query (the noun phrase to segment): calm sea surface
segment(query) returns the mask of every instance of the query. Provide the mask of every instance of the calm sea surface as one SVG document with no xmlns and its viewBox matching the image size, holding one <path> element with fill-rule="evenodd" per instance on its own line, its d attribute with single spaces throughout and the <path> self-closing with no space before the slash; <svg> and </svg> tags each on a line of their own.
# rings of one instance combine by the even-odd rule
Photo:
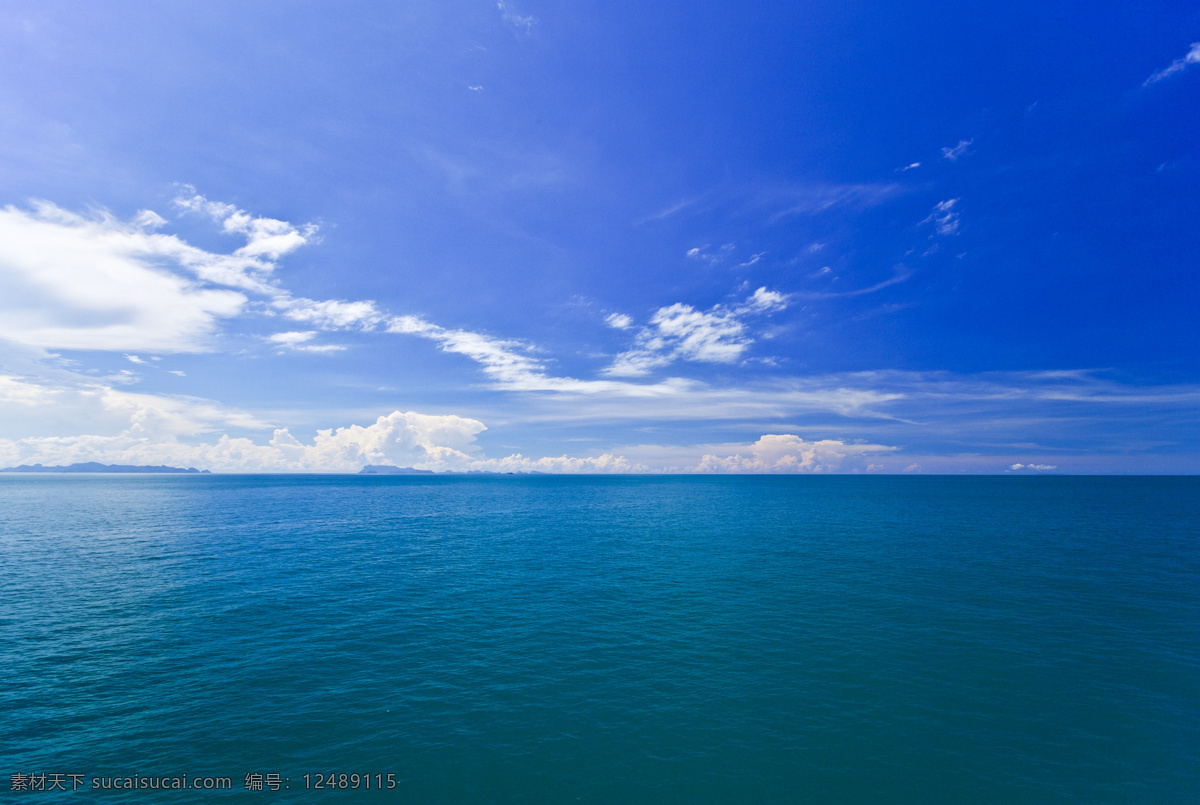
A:
<svg viewBox="0 0 1200 805">
<path fill-rule="evenodd" d="M 7 476 L 0 485 L 0 800 L 89 802 L 330 801 L 626 803 L 1150 803 L 1197 802 L 1200 790 L 1200 478 L 838 477 L 665 477 Z M 230 777 L 230 791 L 93 790 L 93 779 L 182 777 Z M 84 775 L 72 793 L 9 793 L 15 775 Z M 371 789 L 305 788 L 342 774 L 370 776 Z M 280 775 L 280 791 L 246 791 L 247 775 Z"/>
</svg>

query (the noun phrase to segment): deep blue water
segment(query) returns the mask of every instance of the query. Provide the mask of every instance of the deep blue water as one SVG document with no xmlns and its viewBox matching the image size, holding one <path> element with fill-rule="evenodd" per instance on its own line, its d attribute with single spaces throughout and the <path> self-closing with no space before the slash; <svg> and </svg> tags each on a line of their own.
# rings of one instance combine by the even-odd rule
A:
<svg viewBox="0 0 1200 805">
<path fill-rule="evenodd" d="M 1200 478 L 1060 477 L 682 477 L 8 476 L 0 484 L 0 798 L 86 802 L 331 801 L 628 803 L 841 802 L 884 803 L 1195 802 L 1200 788 Z M 90 791 L 92 777 L 230 776 L 233 792 Z M 395 774 L 392 790 L 305 791 L 304 774 Z M 7 793 L 13 774 L 84 774 L 81 790 L 59 795 Z M 279 773 L 290 790 L 246 792 L 249 773 Z"/>
</svg>

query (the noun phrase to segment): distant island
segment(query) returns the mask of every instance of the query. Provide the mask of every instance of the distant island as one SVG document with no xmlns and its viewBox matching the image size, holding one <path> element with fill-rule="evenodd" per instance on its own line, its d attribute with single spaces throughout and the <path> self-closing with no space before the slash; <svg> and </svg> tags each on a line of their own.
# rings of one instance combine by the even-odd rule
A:
<svg viewBox="0 0 1200 805">
<path fill-rule="evenodd" d="M 434 475 L 434 471 L 417 469 L 410 467 L 399 467 L 391 465 L 367 465 L 362 468 L 358 474 L 369 475 Z"/>
<path fill-rule="evenodd" d="M 65 466 L 22 465 L 0 469 L 0 473 L 160 473 L 209 474 L 209 470 L 198 470 L 194 468 L 181 468 L 165 466 L 135 465 L 107 465 L 94 462 L 72 464 Z"/>
</svg>

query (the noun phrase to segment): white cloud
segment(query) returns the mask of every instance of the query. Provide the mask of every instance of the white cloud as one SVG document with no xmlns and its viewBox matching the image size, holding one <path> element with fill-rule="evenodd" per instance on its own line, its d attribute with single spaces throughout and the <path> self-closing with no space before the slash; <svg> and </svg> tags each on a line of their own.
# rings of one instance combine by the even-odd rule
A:
<svg viewBox="0 0 1200 805">
<path fill-rule="evenodd" d="M 1025 469 L 1037 471 L 1048 471 L 1057 469 L 1057 465 L 1037 464 L 1029 464 L 1015 463 L 1011 465 L 1010 469 L 1014 471 L 1019 471 Z"/>
<path fill-rule="evenodd" d="M 141 365 L 149 365 L 149 363 L 136 355 L 127 354 L 125 357 L 128 360 L 133 363 Z"/>
<path fill-rule="evenodd" d="M 47 202 L 38 202 L 30 212 L 10 206 L 0 209 L 0 337 L 34 347 L 89 350 L 152 350 L 158 352 L 197 352 L 211 349 L 219 320 L 242 314 L 248 298 L 237 289 L 205 287 L 210 274 L 238 275 L 245 280 L 255 260 L 214 255 L 190 246 L 175 237 L 150 232 L 145 212 L 132 222 L 122 222 L 104 213 L 90 218 L 67 212 Z"/>
<path fill-rule="evenodd" d="M 942 148 L 941 152 L 944 158 L 953 161 L 957 161 L 961 156 L 965 155 L 972 144 L 974 139 L 968 140 L 960 140 L 956 146 Z M 919 165 L 917 162 L 914 166 Z"/>
<path fill-rule="evenodd" d="M 629 315 L 618 313 L 613 313 L 606 317 L 605 321 L 611 328 L 624 330 L 633 327 L 633 320 Z"/>
<path fill-rule="evenodd" d="M 315 300 L 291 295 L 272 277 L 277 259 L 314 240 L 316 228 L 251 215 L 230 204 L 211 201 L 189 189 L 174 202 L 180 209 L 212 218 L 226 233 L 243 238 L 246 244 L 225 255 L 193 247 L 175 236 L 153 232 L 166 222 L 160 215 L 143 209 L 128 223 L 103 212 L 87 217 L 66 211 L 48 202 L 36 202 L 31 212 L 9 206 L 0 210 L 0 336 L 24 345 L 55 349 L 175 352 L 213 351 L 223 322 L 249 313 L 279 311 L 285 318 L 323 330 L 377 330 L 389 320 L 372 301 Z M 265 298 L 266 305 L 251 302 L 253 297 Z M 309 345 L 309 351 L 335 349 Z M 128 359 L 136 363 L 143 360 L 134 354 Z"/>
<path fill-rule="evenodd" d="M 267 337 L 268 341 L 281 347 L 292 350 L 319 353 L 328 353 L 342 351 L 346 348 L 340 345 L 326 345 L 310 343 L 317 333 L 313 331 L 291 331 L 275 333 Z"/>
<path fill-rule="evenodd" d="M 295 321 L 308 323 L 326 330 L 353 329 L 370 330 L 384 323 L 386 318 L 373 301 L 361 301 L 351 302 L 332 300 L 321 301 L 287 296 L 279 296 L 272 302 L 273 307 L 282 310 L 284 316 Z"/>
<path fill-rule="evenodd" d="M 618 355 L 604 373 L 610 376 L 637 377 L 678 360 L 715 363 L 733 363 L 740 359 L 754 341 L 743 320 L 749 314 L 768 314 L 786 308 L 788 298 L 784 295 L 761 287 L 742 304 L 733 307 L 717 305 L 707 311 L 698 310 L 690 305 L 678 303 L 659 309 L 651 318 L 650 325 L 639 331 L 632 349 Z"/>
<path fill-rule="evenodd" d="M 1181 58 L 1177 59 L 1168 66 L 1154 73 L 1144 82 L 1143 87 L 1157 82 L 1174 74 L 1184 71 L 1192 65 L 1200 63 L 1200 42 L 1192 44 L 1188 53 Z"/>
<path fill-rule="evenodd" d="M 268 427 L 268 423 L 251 414 L 200 398 L 136 393 L 112 387 L 117 378 L 95 378 L 69 372 L 56 372 L 50 377 L 0 376 L 0 436 L 18 437 L 32 433 L 51 438 L 81 433 L 99 434 L 108 437 L 120 435 L 136 440 L 170 440 L 233 429 L 260 429 Z"/>
<path fill-rule="evenodd" d="M 893 267 L 893 276 L 886 280 L 881 281 L 872 286 L 844 291 L 808 292 L 797 292 L 794 296 L 804 299 L 826 299 L 861 296 L 873 293 L 883 289 L 906 281 L 913 276 L 913 272 L 900 263 Z M 828 276 L 833 273 L 830 267 L 826 266 L 810 275 L 810 280 Z"/>
<path fill-rule="evenodd" d="M 485 373 L 501 383 L 519 383 L 532 377 L 544 377 L 544 371 L 541 363 L 523 352 L 527 347 L 520 341 L 495 339 L 478 333 L 464 330 L 450 330 L 428 322 L 416 316 L 403 316 L 392 319 L 388 326 L 389 332 L 416 335 L 438 342 L 445 351 L 464 355 L 481 364 Z"/>
<path fill-rule="evenodd" d="M 732 253 L 735 248 L 735 244 L 727 243 L 710 252 L 709 249 L 709 243 L 699 247 L 693 247 L 686 252 L 686 256 L 691 259 L 703 261 L 713 265 L 724 260 Z"/>
<path fill-rule="evenodd" d="M 319 431 L 311 442 L 299 442 L 286 428 L 275 429 L 272 439 L 263 445 L 248 438 L 221 434 L 214 442 L 187 441 L 170 434 L 151 439 L 134 427 L 113 436 L 94 435 L 0 440 L 0 466 L 34 463 L 60 465 L 90 461 L 105 463 L 192 466 L 220 471 L 356 471 L 366 464 L 390 464 L 442 469 L 469 465 L 477 449 L 473 439 L 486 427 L 476 420 L 450 415 L 439 416 L 397 411 L 365 427 L 356 425 Z"/>
<path fill-rule="evenodd" d="M 527 34 L 538 21 L 535 17 L 529 15 L 520 15 L 508 4 L 502 0 L 498 0 L 497 7 L 501 13 L 502 18 L 517 28 L 524 30 Z"/>
<path fill-rule="evenodd" d="M 204 214 L 221 224 L 226 233 L 243 235 L 248 242 L 233 253 L 237 257 L 274 260 L 312 241 L 318 228 L 311 224 L 298 228 L 285 221 L 260 217 L 255 217 L 231 204 L 211 201 L 196 193 L 194 187 L 184 186 L 184 194 L 173 201 L 175 205 L 184 210 Z"/>
<path fill-rule="evenodd" d="M 899 172 L 906 172 L 920 167 L 922 163 L 918 162 L 914 162 L 906 166 L 896 169 L 898 173 Z"/>
<path fill-rule="evenodd" d="M 628 398 L 650 399 L 681 394 L 699 385 L 691 381 L 674 378 L 651 384 L 638 384 L 608 380 L 585 380 L 548 375 L 542 362 L 526 353 L 530 348 L 521 341 L 496 339 L 476 332 L 443 328 L 414 315 L 392 318 L 387 328 L 388 332 L 414 335 L 437 342 L 444 351 L 463 355 L 480 364 L 484 373 L 494 381 L 497 388 L 513 391 L 556 392 L 565 394 L 610 395 Z"/>
<path fill-rule="evenodd" d="M 746 300 L 745 309 L 751 311 L 761 313 L 767 313 L 782 310 L 787 307 L 788 297 L 783 294 L 761 287 L 756 290 L 754 294 Z"/>
<path fill-rule="evenodd" d="M 766 195 L 769 203 L 782 203 L 786 207 L 768 217 L 768 223 L 775 223 L 789 215 L 817 215 L 838 207 L 867 208 L 880 204 L 902 192 L 904 188 L 898 183 L 861 184 L 814 185 L 770 191 Z"/>
<path fill-rule="evenodd" d="M 28 379 L 0 375 L 0 405 L 7 413 L 19 408 L 40 410 L 51 407 L 57 420 L 70 419 L 76 427 L 88 426 L 89 433 L 0 439 L 0 467 L 22 464 L 67 465 L 79 462 L 184 466 L 231 472 L 271 471 L 356 472 L 367 464 L 385 464 L 441 471 L 550 472 L 560 473 L 645 471 L 645 467 L 612 453 L 590 456 L 527 457 L 518 453 L 500 458 L 483 457 L 475 440 L 487 427 L 476 419 L 447 414 L 436 415 L 395 411 L 366 426 L 354 425 L 318 430 L 310 441 L 298 439 L 286 428 L 272 428 L 268 423 L 209 401 L 127 393 L 98 385 L 77 388 L 48 386 Z M 228 435 L 227 428 L 273 432 L 269 440 Z"/>
<path fill-rule="evenodd" d="M 594 457 L 572 457 L 565 455 L 554 457 L 529 458 L 517 453 L 504 458 L 475 460 L 468 463 L 467 469 L 496 472 L 537 472 L 561 474 L 599 473 L 610 474 L 647 472 L 648 468 L 643 464 L 632 462 L 623 456 L 607 453 Z"/>
<path fill-rule="evenodd" d="M 895 451 L 895 447 L 873 444 L 850 444 L 837 440 L 823 440 L 809 442 L 794 434 L 766 434 L 752 444 L 743 447 L 731 455 L 705 454 L 694 470 L 698 472 L 733 473 L 812 473 L 842 471 L 853 465 L 861 469 L 865 459 Z"/>
<path fill-rule="evenodd" d="M 736 266 L 735 268 L 744 268 L 752 266 L 759 262 L 766 252 L 763 252 L 754 254 L 746 261 Z"/>
<path fill-rule="evenodd" d="M 960 199 L 956 198 L 940 202 L 935 205 L 930 215 L 920 223 L 934 223 L 937 234 L 946 236 L 956 234 L 960 224 L 960 215 L 954 208 Z"/>
<path fill-rule="evenodd" d="M 130 370 L 122 369 L 113 374 L 107 375 L 103 379 L 113 383 L 124 385 L 131 385 L 140 382 L 140 376 L 136 373 Z"/>
</svg>

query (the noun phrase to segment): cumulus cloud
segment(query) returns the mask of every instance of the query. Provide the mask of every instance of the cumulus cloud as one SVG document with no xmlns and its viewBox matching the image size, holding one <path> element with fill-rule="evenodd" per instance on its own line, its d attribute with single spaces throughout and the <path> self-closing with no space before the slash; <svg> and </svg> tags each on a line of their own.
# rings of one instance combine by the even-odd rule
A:
<svg viewBox="0 0 1200 805">
<path fill-rule="evenodd" d="M 950 147 L 943 147 L 941 151 L 943 158 L 952 161 L 956 161 L 968 152 L 968 150 L 973 143 L 973 139 L 968 140 L 960 140 L 957 145 Z"/>
<path fill-rule="evenodd" d="M 75 426 L 90 425 L 90 433 L 0 439 L 0 467 L 24 464 L 65 465 L 81 462 L 186 466 L 229 472 L 356 472 L 367 464 L 407 466 L 438 471 L 468 471 L 573 473 L 645 471 L 645 467 L 610 452 L 597 456 L 528 457 L 518 453 L 500 458 L 482 456 L 475 438 L 487 428 L 480 420 L 454 415 L 395 411 L 367 425 L 354 425 L 318 430 L 311 439 L 299 439 L 286 428 L 277 428 L 241 412 L 229 410 L 211 401 L 125 393 L 99 384 L 80 388 L 52 387 L 16 377 L 0 376 L 0 403 L 6 410 L 55 408 L 58 416 L 74 411 Z M 233 436 L 226 432 L 230 428 L 272 433 L 269 439 Z"/>
<path fill-rule="evenodd" d="M 56 465 L 90 461 L 105 463 L 182 465 L 229 471 L 356 471 L 366 464 L 389 464 L 435 468 L 467 465 L 473 458 L 475 436 L 486 428 L 480 421 L 451 415 L 431 415 L 396 411 L 365 427 L 356 425 L 318 431 L 312 442 L 300 442 L 285 428 L 274 429 L 273 437 L 265 443 L 225 434 L 210 442 L 180 439 L 178 433 L 160 434 L 158 438 L 150 438 L 135 425 L 118 434 L 0 440 L 0 464 L 37 463 Z"/>
<path fill-rule="evenodd" d="M 1172 62 L 1169 66 L 1156 72 L 1146 79 L 1143 86 L 1147 86 L 1162 80 L 1174 74 L 1179 73 L 1200 62 L 1200 42 L 1192 44 L 1188 53 Z"/>
<path fill-rule="evenodd" d="M 538 472 L 560 474 L 613 474 L 646 472 L 648 468 L 642 464 L 633 462 L 623 456 L 607 453 L 593 457 L 572 457 L 565 455 L 554 457 L 528 458 L 518 453 L 502 458 L 470 461 L 466 467 L 470 470 L 498 472 Z"/>
<path fill-rule="evenodd" d="M 678 303 L 660 309 L 652 316 L 648 327 L 641 328 L 636 338 L 634 348 L 618 355 L 610 366 L 603 371 L 609 376 L 641 376 L 677 360 L 717 363 L 732 363 L 738 361 L 754 341 L 744 321 L 747 316 L 768 314 L 787 308 L 788 296 L 761 287 L 742 304 L 734 306 L 717 305 L 707 311 L 698 310 L 690 305 Z"/>
<path fill-rule="evenodd" d="M 955 198 L 940 202 L 935 205 L 930 215 L 920 223 L 932 223 L 935 227 L 937 234 L 946 236 L 956 234 L 960 224 L 960 214 L 954 209 L 960 199 Z"/>
<path fill-rule="evenodd" d="M 633 320 L 629 315 L 618 313 L 613 313 L 606 317 L 605 321 L 611 328 L 624 330 L 633 327 Z"/>
<path fill-rule="evenodd" d="M 1013 471 L 1029 470 L 1040 471 L 1048 471 L 1057 469 L 1057 465 L 1037 464 L 1031 464 L 1013 463 L 1010 468 Z"/>
<path fill-rule="evenodd" d="M 786 309 L 788 301 L 788 296 L 775 291 L 770 291 L 765 287 L 759 287 L 754 294 L 746 300 L 743 310 L 759 313 L 768 313 Z"/>
<path fill-rule="evenodd" d="M 822 440 L 810 442 L 794 434 L 768 434 L 730 455 L 705 454 L 694 470 L 700 472 L 727 473 L 813 473 L 841 471 L 863 463 L 864 459 L 896 451 L 895 447 L 873 444 L 849 444 L 836 440 Z"/>
</svg>

